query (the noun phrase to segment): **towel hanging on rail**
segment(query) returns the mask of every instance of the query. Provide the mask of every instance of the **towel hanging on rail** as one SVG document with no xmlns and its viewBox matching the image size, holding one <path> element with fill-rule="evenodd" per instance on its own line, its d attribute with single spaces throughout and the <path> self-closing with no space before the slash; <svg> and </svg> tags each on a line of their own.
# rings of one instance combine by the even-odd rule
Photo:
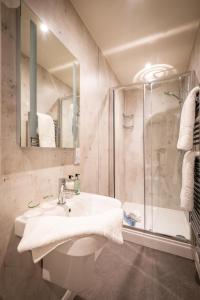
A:
<svg viewBox="0 0 200 300">
<path fill-rule="evenodd" d="M 181 203 L 180 207 L 187 211 L 192 211 L 193 207 L 193 203 L 194 203 L 193 199 L 194 187 L 194 163 L 196 154 L 192 151 L 187 151 L 184 156 L 182 167 L 182 184 L 180 196 Z"/>
<path fill-rule="evenodd" d="M 180 127 L 179 136 L 177 145 L 177 149 L 187 151 L 192 149 L 193 145 L 193 134 L 195 119 L 195 104 L 197 93 L 199 93 L 200 91 L 200 87 L 198 86 L 197 86 L 190 91 L 184 103 L 181 114 Z"/>
</svg>

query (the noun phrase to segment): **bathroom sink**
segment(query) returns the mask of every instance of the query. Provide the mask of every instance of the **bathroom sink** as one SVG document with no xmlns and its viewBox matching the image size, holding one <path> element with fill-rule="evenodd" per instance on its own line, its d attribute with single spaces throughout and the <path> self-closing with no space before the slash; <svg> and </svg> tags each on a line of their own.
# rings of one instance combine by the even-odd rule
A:
<svg viewBox="0 0 200 300">
<path fill-rule="evenodd" d="M 56 216 L 65 216 L 68 218 L 72 217 L 87 216 L 103 213 L 113 208 L 120 208 L 122 203 L 118 200 L 110 197 L 87 193 L 82 193 L 79 195 L 75 195 L 71 198 L 66 200 L 66 205 L 58 205 L 56 200 L 47 201 L 42 203 L 36 208 L 32 208 L 27 211 L 22 215 L 16 218 L 15 223 L 15 232 L 17 236 L 22 237 L 25 227 L 26 223 L 29 218 L 33 218 L 39 216 L 45 216 L 49 215 Z M 107 238 L 95 235 L 91 235 L 87 237 L 78 238 L 74 238 L 57 247 L 55 250 L 72 256 L 83 256 L 88 255 L 97 251 L 103 247 L 107 241 Z"/>
</svg>

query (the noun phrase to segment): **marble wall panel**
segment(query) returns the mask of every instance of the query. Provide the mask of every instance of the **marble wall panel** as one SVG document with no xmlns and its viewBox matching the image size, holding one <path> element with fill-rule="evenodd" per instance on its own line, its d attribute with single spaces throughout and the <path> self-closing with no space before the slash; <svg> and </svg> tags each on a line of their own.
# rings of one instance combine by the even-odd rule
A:
<svg viewBox="0 0 200 300">
<path fill-rule="evenodd" d="M 200 28 L 199 28 L 193 48 L 191 55 L 190 61 L 189 63 L 188 70 L 193 71 L 197 72 L 196 73 L 197 79 L 199 83 L 200 81 Z"/>
<path fill-rule="evenodd" d="M 135 89 L 133 90 L 125 91 L 125 114 L 129 120 L 127 123 L 128 127 L 133 125 L 133 129 L 132 127 L 124 129 L 125 143 L 124 152 L 125 150 L 125 201 L 139 203 L 144 204 L 144 173 L 143 150 L 144 150 L 143 145 L 143 89 Z M 129 118 L 133 114 L 133 118 Z"/>
<path fill-rule="evenodd" d="M 115 90 L 114 96 L 115 108 L 114 106 L 115 118 L 114 132 L 115 148 L 115 192 L 116 198 L 120 199 L 123 203 L 125 200 L 125 162 L 126 158 L 125 145 L 125 138 L 124 129 L 123 124 L 124 126 L 124 120 L 123 116 L 124 112 L 124 103 L 125 99 L 124 92 L 121 90 Z"/>
</svg>

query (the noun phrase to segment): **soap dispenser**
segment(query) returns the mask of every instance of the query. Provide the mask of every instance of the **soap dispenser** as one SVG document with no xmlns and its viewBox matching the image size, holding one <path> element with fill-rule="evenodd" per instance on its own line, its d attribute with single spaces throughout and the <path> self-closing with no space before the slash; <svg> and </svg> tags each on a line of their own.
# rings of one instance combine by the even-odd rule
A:
<svg viewBox="0 0 200 300">
<path fill-rule="evenodd" d="M 74 186 L 75 194 L 78 194 L 76 195 L 80 194 L 80 182 L 79 175 L 81 175 L 77 173 L 76 175 L 75 173 L 75 179 Z"/>
<path fill-rule="evenodd" d="M 75 180 L 74 180 L 72 175 L 69 175 L 67 180 L 66 183 L 66 189 L 70 191 L 74 191 L 75 187 Z"/>
</svg>

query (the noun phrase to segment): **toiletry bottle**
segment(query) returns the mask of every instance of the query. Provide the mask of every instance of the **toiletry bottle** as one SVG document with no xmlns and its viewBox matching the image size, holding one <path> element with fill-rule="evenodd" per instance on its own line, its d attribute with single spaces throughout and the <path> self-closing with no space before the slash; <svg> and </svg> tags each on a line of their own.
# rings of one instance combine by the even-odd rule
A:
<svg viewBox="0 0 200 300">
<path fill-rule="evenodd" d="M 80 194 L 80 182 L 79 175 L 81 175 L 77 173 L 76 175 L 75 173 L 75 179 L 74 186 L 75 192 L 76 194 Z"/>
<path fill-rule="evenodd" d="M 72 191 L 74 190 L 74 186 L 75 180 L 74 180 L 72 175 L 70 175 L 69 174 L 68 179 L 66 182 L 66 189 Z"/>
</svg>

